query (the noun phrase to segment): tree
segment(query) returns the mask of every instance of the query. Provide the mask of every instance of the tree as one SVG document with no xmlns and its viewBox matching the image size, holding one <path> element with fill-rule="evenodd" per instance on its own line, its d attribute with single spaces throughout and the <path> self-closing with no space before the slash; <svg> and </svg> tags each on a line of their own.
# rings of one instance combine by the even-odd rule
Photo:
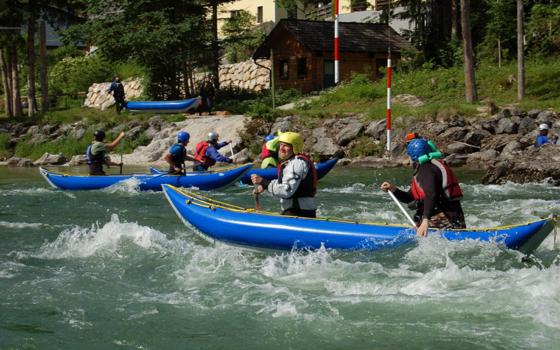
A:
<svg viewBox="0 0 560 350">
<path fill-rule="evenodd" d="M 470 15 L 470 0 L 461 0 L 461 20 L 463 44 L 464 58 L 465 91 L 466 98 L 467 102 L 472 103 L 478 99 L 477 95 L 474 66 L 474 57 L 472 47 Z"/>
<path fill-rule="evenodd" d="M 36 24 L 37 13 L 36 12 L 36 0 L 31 0 L 28 2 L 27 39 L 27 54 L 28 72 L 27 76 L 28 88 L 28 116 L 31 117 L 37 112 L 37 106 L 35 90 L 35 46 Z"/>
<path fill-rule="evenodd" d="M 98 47 L 99 52 L 113 62 L 132 60 L 147 68 L 149 75 L 148 91 L 153 98 L 162 99 L 175 99 L 181 96 L 185 83 L 189 78 L 188 70 L 208 61 L 209 41 L 206 18 L 205 3 L 194 0 L 147 0 L 140 2 L 124 2 L 116 3 L 111 0 L 81 0 L 86 9 L 88 21 L 71 27 L 64 40 L 75 40 L 80 38 Z"/>
<path fill-rule="evenodd" d="M 222 28 L 222 34 L 226 37 L 224 39 L 226 56 L 229 62 L 232 63 L 240 62 L 248 59 L 254 51 L 263 41 L 266 35 L 262 29 L 256 26 L 255 17 L 248 12 L 243 10 L 241 10 L 232 17 L 228 19 Z"/>
<path fill-rule="evenodd" d="M 527 11 L 529 15 L 526 31 L 527 35 L 527 46 L 531 53 L 539 55 L 550 55 L 560 53 L 560 0 L 541 0 L 541 3 L 536 4 Z"/>
<path fill-rule="evenodd" d="M 517 65 L 518 69 L 518 86 L 517 97 L 519 100 L 523 99 L 525 92 L 525 77 L 524 54 L 524 17 L 523 0 L 517 0 L 517 57 L 518 61 Z"/>
</svg>

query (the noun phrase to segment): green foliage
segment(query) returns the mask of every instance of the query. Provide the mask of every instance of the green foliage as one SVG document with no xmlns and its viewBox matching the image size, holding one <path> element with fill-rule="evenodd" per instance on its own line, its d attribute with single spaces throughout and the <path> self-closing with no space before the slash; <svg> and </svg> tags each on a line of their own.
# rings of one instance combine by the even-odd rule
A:
<svg viewBox="0 0 560 350">
<path fill-rule="evenodd" d="M 230 63 L 236 63 L 249 59 L 255 50 L 264 40 L 266 35 L 263 29 L 259 27 L 256 27 L 255 17 L 245 10 L 237 11 L 234 16 L 228 19 L 222 28 L 222 32 L 226 39 L 224 40 L 226 57 Z"/>
<path fill-rule="evenodd" d="M 0 133 L 0 159 L 2 159 L 9 158 L 12 154 L 12 153 L 9 148 L 9 144 L 10 138 L 8 134 L 6 133 Z"/>
<path fill-rule="evenodd" d="M 58 62 L 51 70 L 49 74 L 50 87 L 55 94 L 75 94 L 79 92 L 86 92 L 92 83 L 105 81 L 112 76 L 113 70 L 111 64 L 100 56 L 96 56 L 67 57 Z"/>
<path fill-rule="evenodd" d="M 92 131 L 80 139 L 70 138 L 64 138 L 50 142 L 47 142 L 39 144 L 30 144 L 27 140 L 23 140 L 18 143 L 15 149 L 15 156 L 29 158 L 33 160 L 37 159 L 47 152 L 53 154 L 61 153 L 68 157 L 84 153 L 92 138 Z"/>
<path fill-rule="evenodd" d="M 528 46 L 531 53 L 538 55 L 545 55 L 560 54 L 560 2 L 556 0 L 555 3 L 536 4 L 532 7 L 526 31 L 528 39 Z"/>
<path fill-rule="evenodd" d="M 392 91 L 393 98 L 400 94 L 412 94 L 424 101 L 424 106 L 412 107 L 393 102 L 392 107 L 392 115 L 409 115 L 421 118 L 435 118 L 439 112 L 448 108 L 454 108 L 458 113 L 469 116 L 474 116 L 478 113 L 476 104 L 466 104 L 464 96 L 464 75 L 462 66 L 457 66 L 446 69 L 428 66 L 424 68 L 405 72 L 398 71 L 394 73 Z M 384 118 L 386 114 L 386 83 L 385 79 L 367 83 L 361 78 L 322 93 L 318 99 L 296 110 L 299 115 L 313 117 L 324 117 L 341 116 L 348 112 L 363 113 L 368 119 L 377 119 Z M 520 102 L 522 106 L 560 109 L 560 76 L 560 61 L 553 59 L 547 60 L 530 60 L 526 62 L 526 99 Z M 507 104 L 517 100 L 516 79 L 516 62 L 505 64 L 501 68 L 491 61 L 482 61 L 476 71 L 477 86 L 481 100 L 490 99 L 498 104 Z"/>
<path fill-rule="evenodd" d="M 366 136 L 361 136 L 354 141 L 349 149 L 349 153 L 350 157 L 367 156 L 379 156 L 383 155 L 384 151 L 384 145 L 380 143 L 375 144 L 371 138 Z"/>
</svg>

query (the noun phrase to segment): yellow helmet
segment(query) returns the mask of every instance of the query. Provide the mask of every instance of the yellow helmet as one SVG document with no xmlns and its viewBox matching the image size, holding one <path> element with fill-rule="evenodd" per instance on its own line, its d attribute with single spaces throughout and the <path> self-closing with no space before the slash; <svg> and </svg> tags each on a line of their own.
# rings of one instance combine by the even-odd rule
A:
<svg viewBox="0 0 560 350">
<path fill-rule="evenodd" d="M 279 142 L 281 142 L 286 143 L 292 145 L 293 149 L 293 152 L 296 154 L 301 153 L 303 150 L 304 141 L 302 137 L 299 133 L 293 132 L 282 132 L 284 133 L 279 133 L 279 139 L 278 137 Z"/>
</svg>

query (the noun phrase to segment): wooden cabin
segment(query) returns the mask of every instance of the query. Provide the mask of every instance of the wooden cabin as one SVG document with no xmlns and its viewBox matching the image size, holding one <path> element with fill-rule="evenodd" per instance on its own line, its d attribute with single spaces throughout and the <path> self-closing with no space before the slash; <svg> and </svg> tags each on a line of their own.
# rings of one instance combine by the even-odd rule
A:
<svg viewBox="0 0 560 350">
<path fill-rule="evenodd" d="M 334 22 L 326 21 L 315 21 L 291 19 L 281 19 L 262 43 L 253 54 L 253 59 L 272 59 L 274 73 L 275 89 L 281 89 L 294 88 L 306 93 L 334 86 Z M 368 73 L 373 80 L 379 77 L 379 68 L 386 66 L 389 44 L 391 45 L 391 57 L 394 66 L 400 56 L 401 50 L 411 45 L 393 29 L 384 24 L 348 22 L 341 22 L 339 26 L 339 73 L 341 81 L 350 78 L 353 72 Z"/>
</svg>

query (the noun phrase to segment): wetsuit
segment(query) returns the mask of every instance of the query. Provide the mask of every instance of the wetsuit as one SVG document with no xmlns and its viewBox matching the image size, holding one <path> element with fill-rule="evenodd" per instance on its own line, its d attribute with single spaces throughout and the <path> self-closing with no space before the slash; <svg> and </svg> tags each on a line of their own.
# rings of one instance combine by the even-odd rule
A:
<svg viewBox="0 0 560 350">
<path fill-rule="evenodd" d="M 103 165 L 106 164 L 106 151 L 105 144 L 102 142 L 96 141 L 91 144 L 88 148 L 86 152 L 86 157 L 89 168 L 89 175 L 107 175 L 103 170 Z"/>
<path fill-rule="evenodd" d="M 409 207 L 416 209 L 414 220 L 418 224 L 424 219 L 430 220 L 430 227 L 443 228 L 466 228 L 463 210 L 460 201 L 462 197 L 462 193 L 456 178 L 452 171 L 443 161 L 437 160 L 431 160 L 431 161 L 418 166 L 416 170 L 410 190 L 406 192 L 398 189 L 394 193 L 398 200 L 405 203 L 409 203 Z"/>
<path fill-rule="evenodd" d="M 169 152 L 171 155 L 172 166 L 170 164 L 168 173 L 171 174 L 184 175 L 184 170 L 177 172 L 174 168 L 184 169 L 184 163 L 187 156 L 186 152 L 186 148 L 180 143 L 176 143 L 170 147 Z"/>
</svg>

